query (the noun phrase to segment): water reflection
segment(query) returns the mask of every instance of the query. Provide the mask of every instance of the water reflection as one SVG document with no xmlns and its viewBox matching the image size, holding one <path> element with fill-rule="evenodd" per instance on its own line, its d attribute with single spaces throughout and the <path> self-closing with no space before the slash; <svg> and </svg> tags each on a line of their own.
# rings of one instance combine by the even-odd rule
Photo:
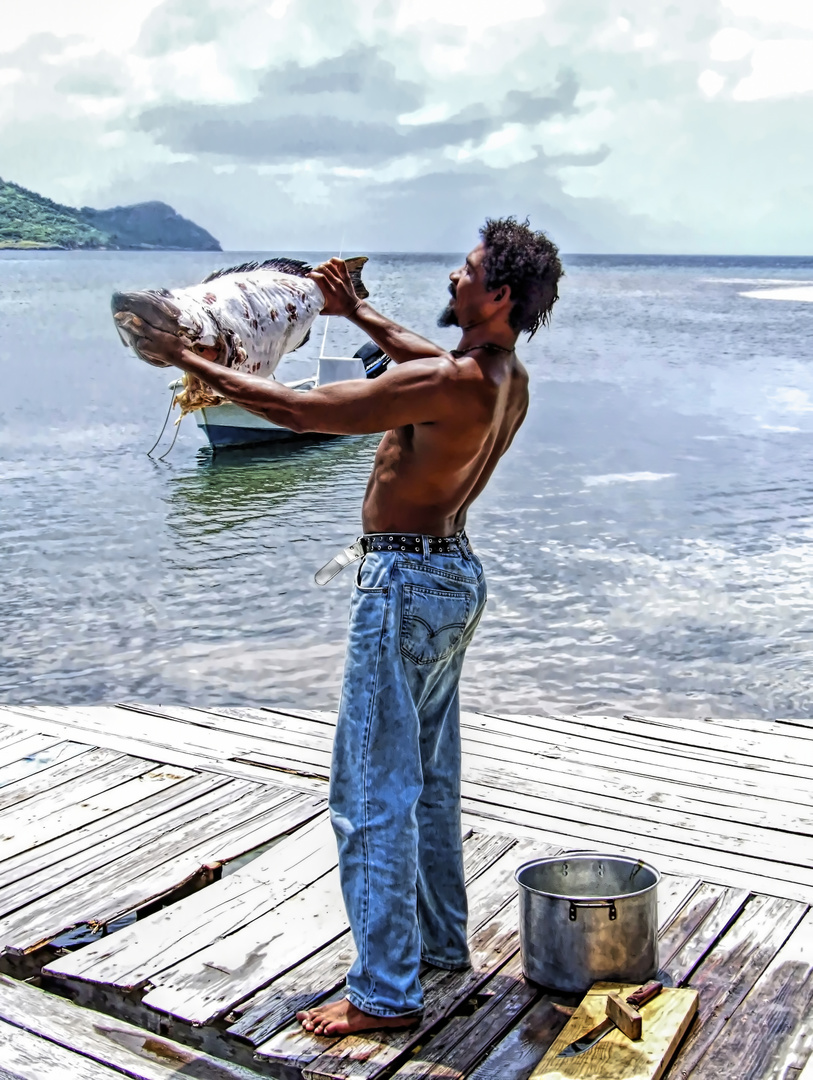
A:
<svg viewBox="0 0 813 1080">
<path fill-rule="evenodd" d="M 205 535 L 210 536 L 262 521 L 264 527 L 290 526 L 295 508 L 302 500 L 312 506 L 350 485 L 357 486 L 360 475 L 368 471 L 378 437 L 341 437 L 269 447 L 249 448 L 214 454 L 202 450 L 195 467 L 169 477 L 163 497 L 168 507 L 167 524 L 181 536 L 196 540 Z"/>
</svg>

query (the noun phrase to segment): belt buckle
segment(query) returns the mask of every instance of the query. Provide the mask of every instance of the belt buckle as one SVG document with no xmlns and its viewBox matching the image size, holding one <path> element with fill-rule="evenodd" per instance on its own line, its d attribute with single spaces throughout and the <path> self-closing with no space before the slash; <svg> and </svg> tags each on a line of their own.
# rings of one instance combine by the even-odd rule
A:
<svg viewBox="0 0 813 1080">
<path fill-rule="evenodd" d="M 315 582 L 320 586 L 325 585 L 341 572 L 345 567 L 363 558 L 365 553 L 361 537 L 341 551 L 318 570 L 315 575 Z"/>
</svg>

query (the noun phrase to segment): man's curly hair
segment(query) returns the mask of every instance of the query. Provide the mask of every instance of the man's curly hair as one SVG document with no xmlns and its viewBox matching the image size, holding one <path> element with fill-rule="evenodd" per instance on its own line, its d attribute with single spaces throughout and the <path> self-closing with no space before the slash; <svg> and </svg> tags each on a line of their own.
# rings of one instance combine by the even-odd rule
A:
<svg viewBox="0 0 813 1080">
<path fill-rule="evenodd" d="M 530 339 L 541 325 L 549 325 L 553 306 L 558 298 L 558 281 L 564 273 L 556 245 L 541 231 L 535 232 L 529 228 L 529 219 L 519 223 L 514 216 L 501 219 L 487 219 L 480 232 L 485 248 L 484 265 L 486 289 L 490 291 L 505 285 L 509 286 L 514 303 L 509 318 L 510 326 L 518 332 L 527 332 Z"/>
</svg>

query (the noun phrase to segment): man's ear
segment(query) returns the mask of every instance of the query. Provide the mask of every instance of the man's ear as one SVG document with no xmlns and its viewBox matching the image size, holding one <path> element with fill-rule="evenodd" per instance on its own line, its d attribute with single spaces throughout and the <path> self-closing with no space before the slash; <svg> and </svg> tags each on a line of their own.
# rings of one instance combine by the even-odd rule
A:
<svg viewBox="0 0 813 1080">
<path fill-rule="evenodd" d="M 505 285 L 497 290 L 494 297 L 494 303 L 500 303 L 507 298 L 510 299 L 511 291 L 509 286 Z"/>
</svg>

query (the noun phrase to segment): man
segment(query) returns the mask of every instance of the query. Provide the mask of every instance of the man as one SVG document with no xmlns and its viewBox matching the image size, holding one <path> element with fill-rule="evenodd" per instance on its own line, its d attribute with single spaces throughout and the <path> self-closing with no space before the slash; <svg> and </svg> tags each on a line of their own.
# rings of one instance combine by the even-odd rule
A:
<svg viewBox="0 0 813 1080">
<path fill-rule="evenodd" d="M 297 1014 L 305 1030 L 331 1036 L 413 1023 L 424 1007 L 418 974 L 421 961 L 450 970 L 469 966 L 460 815 L 460 750 L 458 684 L 464 655 L 486 603 L 484 571 L 463 531 L 469 506 L 483 489 L 526 415 L 529 376 L 513 350 L 520 331 L 531 335 L 549 320 L 562 270 L 556 246 L 544 235 L 511 218 L 485 222 L 479 244 L 450 276 L 451 300 L 438 323 L 462 327 L 459 348 L 448 352 L 388 320 L 355 296 L 345 264 L 334 258 L 311 272 L 326 298 L 322 314 L 343 315 L 362 328 L 396 363 L 375 380 L 341 382 L 300 394 L 276 382 L 230 371 L 191 352 L 176 338 L 148 328 L 138 347 L 195 375 L 236 404 L 294 430 L 347 434 L 386 432 L 378 448 L 362 508 L 364 538 L 336 561 L 337 568 L 360 556 L 351 608 L 347 657 L 331 768 L 330 809 L 338 844 L 342 890 L 358 955 L 348 974 L 346 998 Z"/>
</svg>

